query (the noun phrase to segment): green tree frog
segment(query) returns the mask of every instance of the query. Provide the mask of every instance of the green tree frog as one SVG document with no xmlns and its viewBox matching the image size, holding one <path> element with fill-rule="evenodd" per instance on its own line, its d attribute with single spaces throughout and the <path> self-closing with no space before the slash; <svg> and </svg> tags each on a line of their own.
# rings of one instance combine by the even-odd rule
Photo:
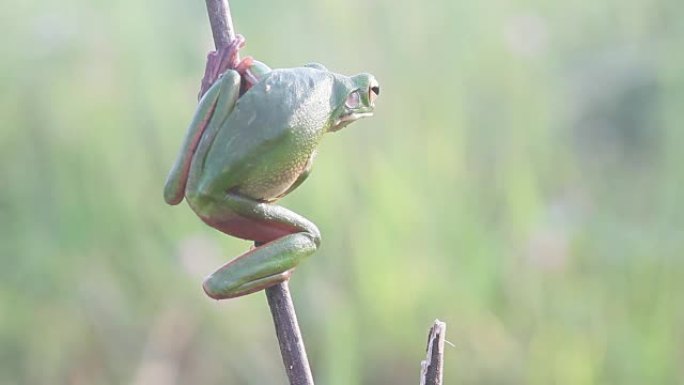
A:
<svg viewBox="0 0 684 385">
<path fill-rule="evenodd" d="M 238 238 L 255 241 L 258 246 L 226 263 L 203 281 L 204 292 L 214 299 L 231 298 L 255 292 L 288 279 L 296 265 L 314 253 L 320 243 L 320 233 L 316 225 L 307 219 L 274 203 L 300 185 L 309 175 L 317 147 L 325 133 L 337 131 L 356 120 L 373 115 L 375 100 L 380 91 L 378 83 L 372 75 L 364 73 L 349 77 L 331 72 L 318 63 L 295 68 L 271 70 L 261 62 L 249 61 L 247 68 L 225 71 L 203 95 L 189 127 L 177 159 L 166 181 L 164 196 L 167 204 L 176 205 L 185 199 L 196 214 L 207 224 L 222 232 Z M 250 82 L 245 92 L 245 78 L 248 74 Z"/>
</svg>

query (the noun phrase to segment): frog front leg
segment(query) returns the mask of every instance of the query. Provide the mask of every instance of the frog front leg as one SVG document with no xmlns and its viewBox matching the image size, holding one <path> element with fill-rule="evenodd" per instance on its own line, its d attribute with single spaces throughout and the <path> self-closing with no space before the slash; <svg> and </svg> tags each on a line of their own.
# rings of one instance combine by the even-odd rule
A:
<svg viewBox="0 0 684 385">
<path fill-rule="evenodd" d="M 254 240 L 263 244 L 233 259 L 208 277 L 203 284 L 204 291 L 213 299 L 222 299 L 240 296 L 264 289 L 288 279 L 292 270 L 304 259 L 315 252 L 320 243 L 320 232 L 314 224 L 305 218 L 281 206 L 261 202 L 233 193 L 228 193 L 221 200 L 206 196 L 193 198 L 195 210 L 206 223 L 225 233 L 245 239 Z"/>
<path fill-rule="evenodd" d="M 196 152 L 202 153 L 206 149 L 198 149 L 200 142 L 204 143 L 204 148 L 208 145 L 216 134 L 221 124 L 232 111 L 239 96 L 241 79 L 237 71 L 228 70 L 217 80 L 201 99 L 188 129 L 178 157 L 167 178 L 164 191 L 164 198 L 168 204 L 175 205 L 181 202 L 184 196 L 192 161 Z"/>
</svg>

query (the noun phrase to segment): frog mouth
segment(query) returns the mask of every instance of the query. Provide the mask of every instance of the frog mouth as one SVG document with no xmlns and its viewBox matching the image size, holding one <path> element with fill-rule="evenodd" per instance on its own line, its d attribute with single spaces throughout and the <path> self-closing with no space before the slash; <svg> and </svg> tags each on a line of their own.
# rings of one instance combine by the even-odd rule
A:
<svg viewBox="0 0 684 385">
<path fill-rule="evenodd" d="M 351 112 L 342 116 L 334 121 L 332 127 L 329 131 L 335 132 L 355 121 L 359 119 L 373 116 L 373 110 L 369 111 L 359 111 Z"/>
</svg>

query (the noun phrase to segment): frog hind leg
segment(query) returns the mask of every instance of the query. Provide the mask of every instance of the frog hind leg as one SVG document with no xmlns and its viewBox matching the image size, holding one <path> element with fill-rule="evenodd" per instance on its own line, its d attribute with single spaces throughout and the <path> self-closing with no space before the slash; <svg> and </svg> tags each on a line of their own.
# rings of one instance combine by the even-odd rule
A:
<svg viewBox="0 0 684 385">
<path fill-rule="evenodd" d="M 300 262 L 313 254 L 320 244 L 320 232 L 314 224 L 305 218 L 281 206 L 260 202 L 230 192 L 222 200 L 213 200 L 209 198 L 201 204 L 200 217 L 211 226 L 225 233 L 245 239 L 255 240 L 260 245 L 226 263 L 204 281 L 203 287 L 207 295 L 215 299 L 233 298 L 264 289 L 288 279 L 292 271 Z"/>
</svg>

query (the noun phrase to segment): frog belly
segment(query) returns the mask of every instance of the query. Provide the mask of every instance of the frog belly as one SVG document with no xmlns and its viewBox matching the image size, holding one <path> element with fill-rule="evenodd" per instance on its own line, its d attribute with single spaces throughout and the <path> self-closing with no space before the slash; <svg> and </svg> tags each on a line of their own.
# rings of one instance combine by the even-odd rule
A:
<svg viewBox="0 0 684 385">
<path fill-rule="evenodd" d="M 292 156 L 277 162 L 262 161 L 254 168 L 240 185 L 236 192 L 241 194 L 258 200 L 269 201 L 279 197 L 291 187 L 305 169 L 311 155 L 312 154 L 299 154 L 299 156 Z"/>
</svg>

